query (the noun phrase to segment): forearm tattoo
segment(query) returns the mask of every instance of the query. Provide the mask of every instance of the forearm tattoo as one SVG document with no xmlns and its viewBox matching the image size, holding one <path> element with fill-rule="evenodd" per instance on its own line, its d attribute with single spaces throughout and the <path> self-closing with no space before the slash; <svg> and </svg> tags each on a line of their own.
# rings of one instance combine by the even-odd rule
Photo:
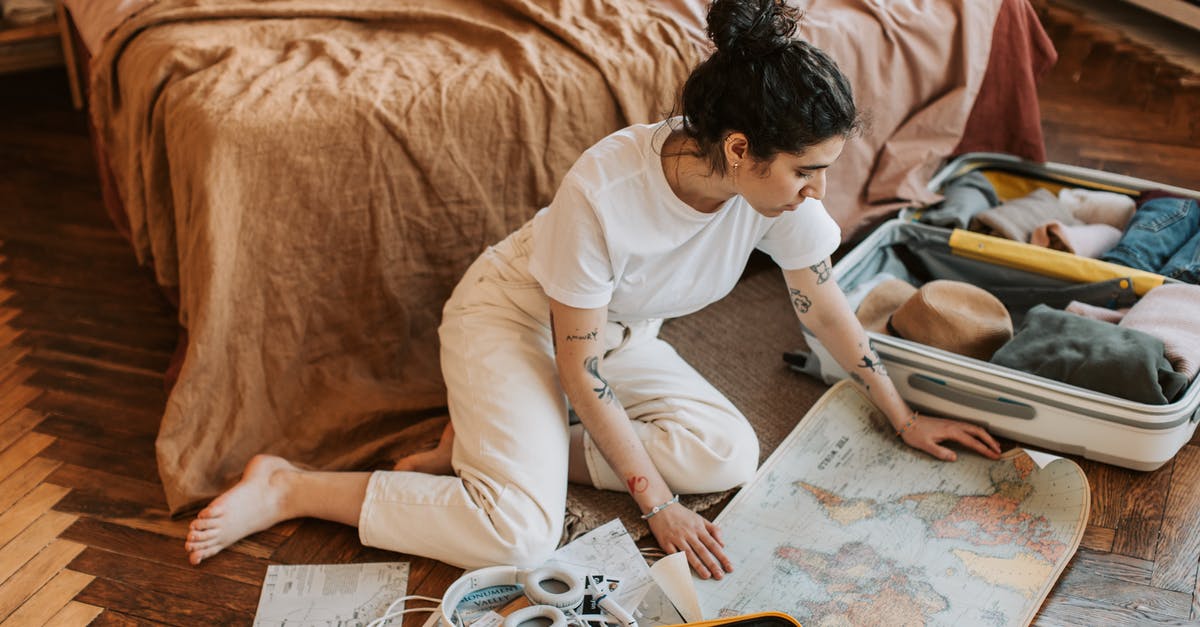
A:
<svg viewBox="0 0 1200 627">
<path fill-rule="evenodd" d="M 831 270 L 827 261 L 823 261 L 810 267 L 810 270 L 817 274 L 817 283 L 821 284 L 827 281 L 831 275 Z"/>
<path fill-rule="evenodd" d="M 599 373 L 599 365 L 600 361 L 597 356 L 588 356 L 584 362 L 584 366 L 593 377 L 602 385 L 592 389 L 598 396 L 599 400 L 606 402 L 611 402 L 614 396 L 613 392 L 608 383 Z"/>
<path fill-rule="evenodd" d="M 627 485 L 628 489 L 631 494 L 636 494 L 644 492 L 648 487 L 648 481 L 647 477 L 635 475 L 628 478 L 627 481 Z"/>
<path fill-rule="evenodd" d="M 886 369 L 873 345 L 869 343 L 866 352 L 862 357 L 858 367 L 867 369 L 882 375 L 887 375 Z M 863 346 L 859 344 L 860 350 Z"/>
<path fill-rule="evenodd" d="M 870 390 L 870 385 L 866 383 L 864 379 L 856 372 L 850 372 L 849 375 L 853 381 L 861 385 L 868 391 Z"/>
<path fill-rule="evenodd" d="M 789 292 L 791 296 L 791 301 L 795 310 L 800 314 L 804 314 L 808 312 L 812 306 L 812 302 L 811 298 L 805 295 L 799 290 L 793 288 L 789 288 Z"/>
</svg>

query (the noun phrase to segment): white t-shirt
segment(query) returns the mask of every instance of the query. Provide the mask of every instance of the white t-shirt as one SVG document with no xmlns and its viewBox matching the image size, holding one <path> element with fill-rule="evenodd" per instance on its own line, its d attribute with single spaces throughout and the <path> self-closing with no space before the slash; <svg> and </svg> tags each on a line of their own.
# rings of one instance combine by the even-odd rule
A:
<svg viewBox="0 0 1200 627">
<path fill-rule="evenodd" d="M 639 320 L 677 317 L 692 313 L 725 296 L 735 287 L 755 247 L 769 254 L 782 269 L 806 268 L 826 259 L 840 243 L 840 229 L 818 200 L 808 199 L 795 210 L 770 219 L 758 213 L 738 194 L 713 213 L 701 213 L 680 200 L 669 187 L 661 163 L 661 148 L 670 131 L 667 121 L 655 124 L 635 125 L 609 135 L 586 151 L 569 170 L 550 205 L 534 216 L 530 271 L 549 297 L 572 307 L 589 309 L 607 306 L 610 320 L 631 322 Z"/>
</svg>

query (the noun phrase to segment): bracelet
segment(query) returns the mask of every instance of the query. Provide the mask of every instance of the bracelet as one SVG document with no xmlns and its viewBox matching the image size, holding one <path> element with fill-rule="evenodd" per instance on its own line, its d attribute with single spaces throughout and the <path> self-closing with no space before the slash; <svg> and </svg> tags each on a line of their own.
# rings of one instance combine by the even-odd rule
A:
<svg viewBox="0 0 1200 627">
<path fill-rule="evenodd" d="M 648 512 L 640 516 L 644 521 L 649 519 L 664 509 L 673 504 L 678 503 L 680 496 L 676 493 L 671 499 L 661 504 L 655 506 Z"/>
<path fill-rule="evenodd" d="M 907 422 L 897 431 L 897 436 L 902 437 L 904 433 L 914 426 L 918 417 L 920 413 L 914 410 L 911 416 Z"/>
</svg>

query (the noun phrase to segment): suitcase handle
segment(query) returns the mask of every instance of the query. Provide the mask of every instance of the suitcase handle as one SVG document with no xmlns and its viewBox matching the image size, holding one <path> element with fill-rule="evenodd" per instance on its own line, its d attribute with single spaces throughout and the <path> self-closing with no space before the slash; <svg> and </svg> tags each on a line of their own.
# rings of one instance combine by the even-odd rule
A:
<svg viewBox="0 0 1200 627">
<path fill-rule="evenodd" d="M 1036 408 L 1030 405 L 1001 397 L 987 396 L 977 393 L 951 387 L 944 381 L 925 375 L 913 373 L 908 378 L 908 385 L 912 388 L 933 395 L 950 402 L 986 412 L 1027 420 L 1033 420 L 1036 415 Z"/>
</svg>

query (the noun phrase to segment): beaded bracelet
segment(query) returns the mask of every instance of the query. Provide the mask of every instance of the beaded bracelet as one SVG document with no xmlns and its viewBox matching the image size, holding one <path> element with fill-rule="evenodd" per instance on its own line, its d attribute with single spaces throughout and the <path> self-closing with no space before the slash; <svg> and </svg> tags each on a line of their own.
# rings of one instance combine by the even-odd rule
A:
<svg viewBox="0 0 1200 627">
<path fill-rule="evenodd" d="M 673 504 L 678 503 L 680 496 L 676 493 L 673 498 L 661 504 L 655 506 L 648 512 L 640 516 L 644 521 L 649 519 L 664 509 Z"/>
<path fill-rule="evenodd" d="M 905 432 L 915 425 L 916 421 L 919 416 L 919 412 L 914 411 L 909 419 L 897 432 L 897 437 L 902 437 Z"/>
</svg>

